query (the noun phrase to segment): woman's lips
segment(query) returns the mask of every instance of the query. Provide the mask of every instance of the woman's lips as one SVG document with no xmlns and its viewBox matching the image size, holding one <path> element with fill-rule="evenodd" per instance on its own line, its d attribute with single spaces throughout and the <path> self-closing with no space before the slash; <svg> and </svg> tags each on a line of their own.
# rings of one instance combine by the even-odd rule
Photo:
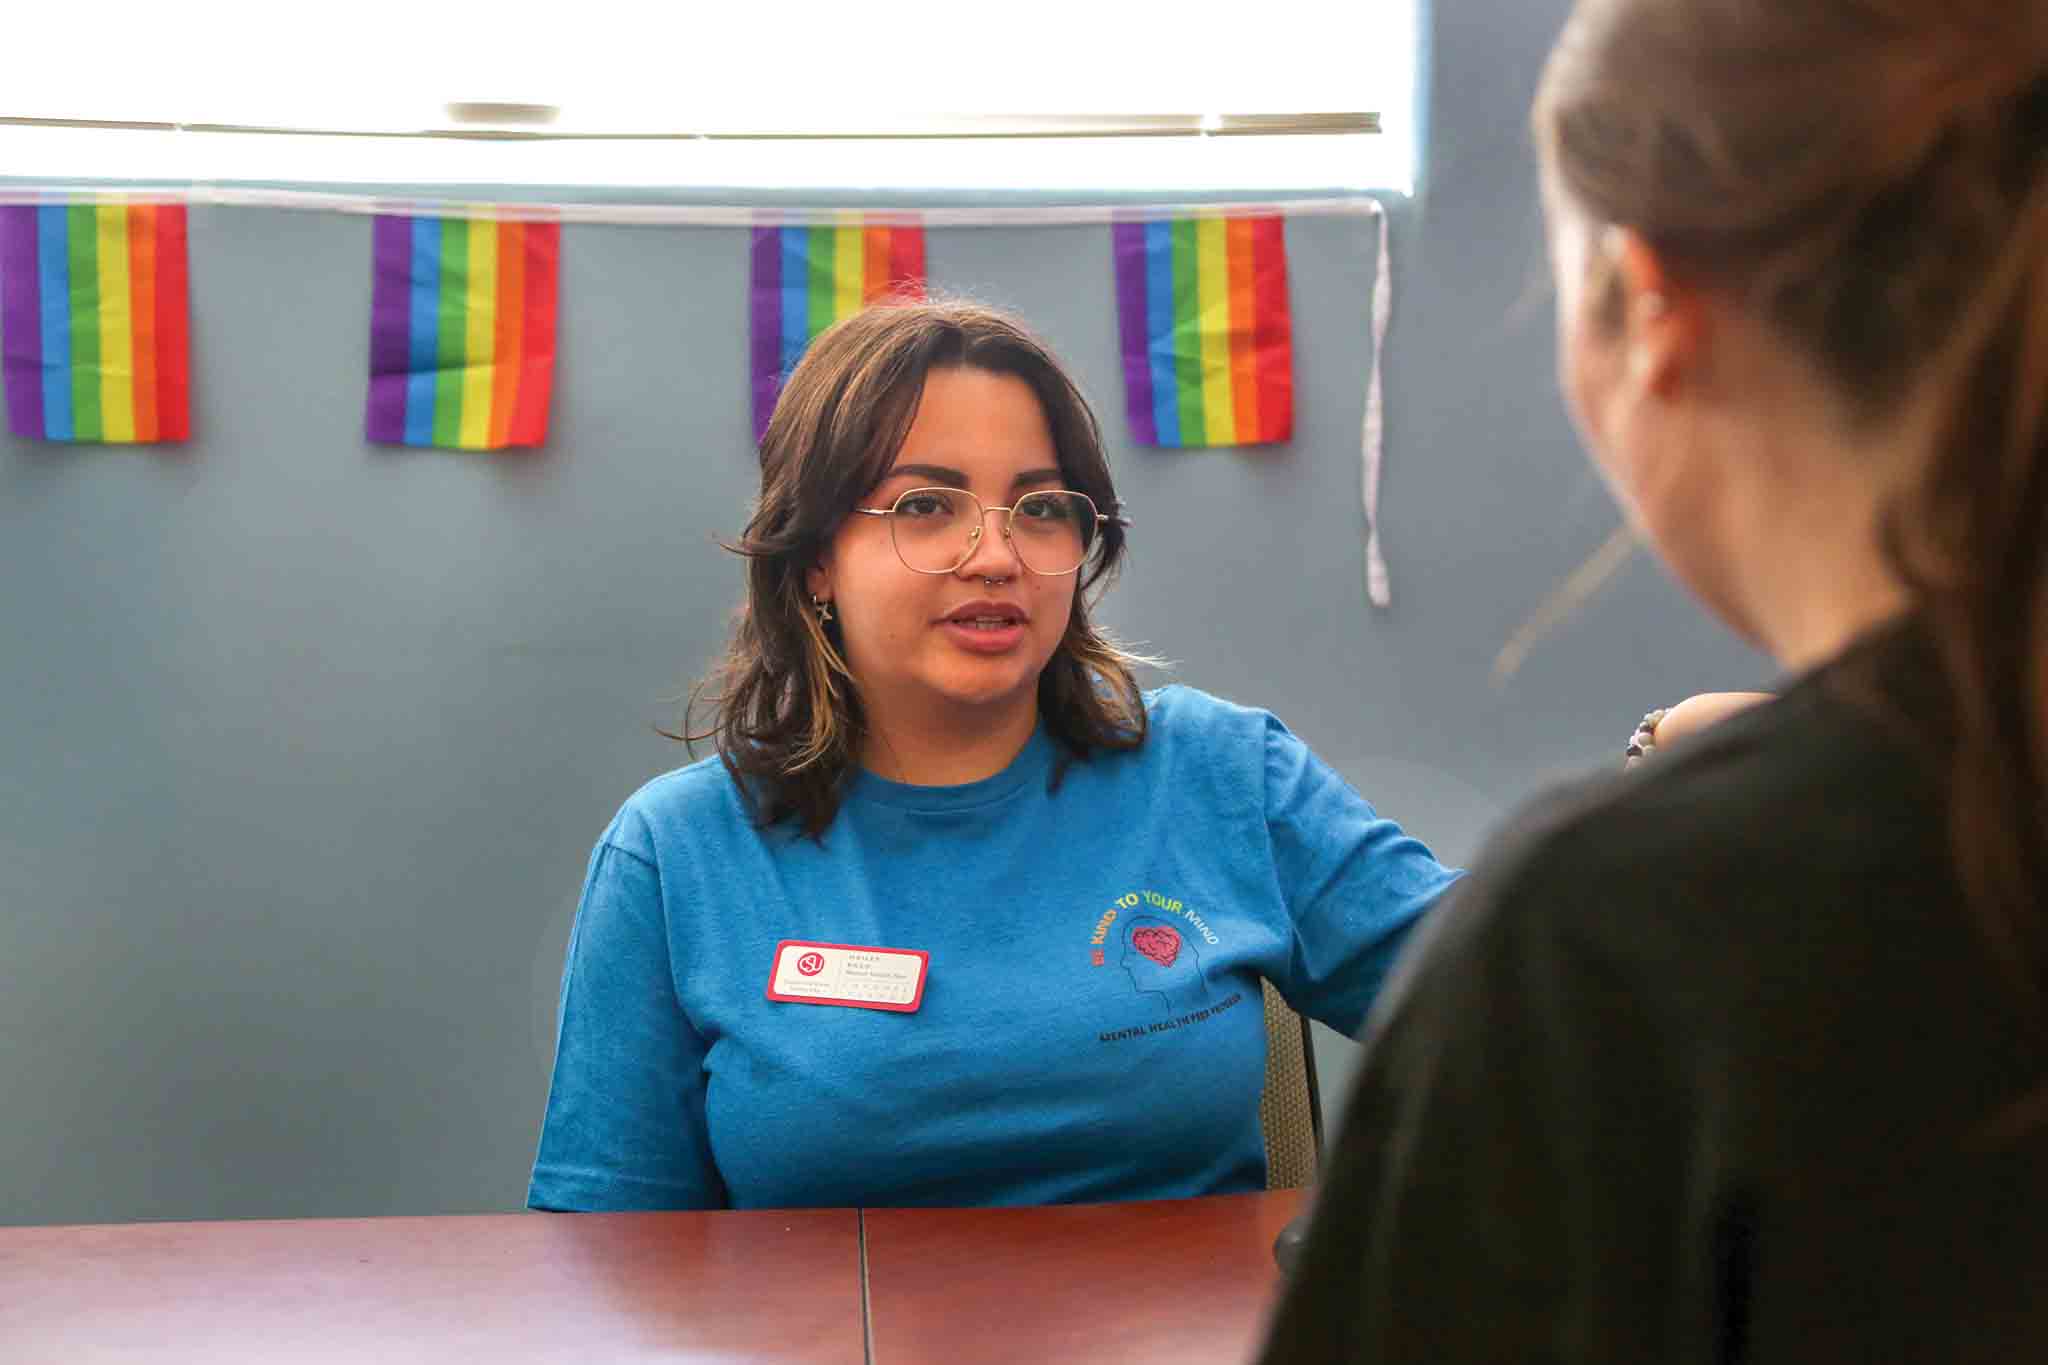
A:
<svg viewBox="0 0 2048 1365">
<path fill-rule="evenodd" d="M 1028 616 L 1016 604 L 977 600 L 955 608 L 939 620 L 938 625 L 954 643 L 971 652 L 984 653 L 1001 653 L 1012 649 L 1024 638 Z"/>
</svg>

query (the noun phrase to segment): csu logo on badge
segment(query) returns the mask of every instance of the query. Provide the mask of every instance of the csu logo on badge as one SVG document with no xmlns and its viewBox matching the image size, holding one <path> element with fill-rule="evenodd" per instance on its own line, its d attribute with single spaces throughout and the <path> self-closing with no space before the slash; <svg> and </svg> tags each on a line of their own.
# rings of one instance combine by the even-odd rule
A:
<svg viewBox="0 0 2048 1365">
<path fill-rule="evenodd" d="M 799 958 L 796 964 L 797 969 L 800 974 L 807 977 L 813 977 L 817 975 L 824 969 L 825 961 L 822 955 L 816 952 L 808 952 Z"/>
</svg>

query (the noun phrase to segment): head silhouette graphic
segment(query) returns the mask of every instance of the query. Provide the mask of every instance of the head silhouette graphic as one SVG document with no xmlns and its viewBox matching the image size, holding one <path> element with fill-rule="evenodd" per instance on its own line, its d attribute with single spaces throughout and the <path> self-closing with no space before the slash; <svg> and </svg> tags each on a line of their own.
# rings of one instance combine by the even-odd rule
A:
<svg viewBox="0 0 2048 1365">
<path fill-rule="evenodd" d="M 1124 931 L 1121 965 L 1130 976 L 1137 992 L 1158 996 L 1169 1013 L 1185 1008 L 1196 1008 L 1207 998 L 1207 987 L 1192 937 L 1181 928 L 1163 918 L 1141 914 L 1129 920 Z"/>
</svg>

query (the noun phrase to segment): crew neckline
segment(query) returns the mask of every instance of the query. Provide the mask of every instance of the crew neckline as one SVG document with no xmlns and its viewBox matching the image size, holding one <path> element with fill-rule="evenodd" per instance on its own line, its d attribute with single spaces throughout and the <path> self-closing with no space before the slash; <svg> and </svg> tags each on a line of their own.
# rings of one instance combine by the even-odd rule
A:
<svg viewBox="0 0 2048 1365">
<path fill-rule="evenodd" d="M 960 811 L 1006 799 L 1035 779 L 1043 779 L 1050 771 L 1055 756 L 1054 745 L 1041 718 L 1019 753 L 1002 769 L 988 777 L 964 784 L 931 786 L 905 783 L 882 777 L 864 768 L 857 769 L 848 788 L 847 798 L 911 811 L 930 812 Z"/>
</svg>

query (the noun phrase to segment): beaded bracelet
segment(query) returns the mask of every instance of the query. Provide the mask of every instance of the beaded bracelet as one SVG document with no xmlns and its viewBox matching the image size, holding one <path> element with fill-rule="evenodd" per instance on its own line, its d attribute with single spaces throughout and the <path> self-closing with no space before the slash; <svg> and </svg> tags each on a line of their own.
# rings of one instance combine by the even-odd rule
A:
<svg viewBox="0 0 2048 1365">
<path fill-rule="evenodd" d="M 1640 760 L 1654 752 L 1656 728 L 1667 713 L 1668 708 L 1656 708 L 1646 713 L 1638 723 L 1625 748 L 1625 768 L 1633 767 Z"/>
</svg>

